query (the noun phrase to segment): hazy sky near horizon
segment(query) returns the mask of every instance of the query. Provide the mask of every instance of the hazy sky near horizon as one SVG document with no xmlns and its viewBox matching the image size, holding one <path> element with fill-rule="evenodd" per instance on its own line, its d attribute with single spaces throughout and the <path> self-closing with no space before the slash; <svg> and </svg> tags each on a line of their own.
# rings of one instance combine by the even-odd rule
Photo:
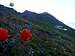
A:
<svg viewBox="0 0 75 56">
<path fill-rule="evenodd" d="M 23 11 L 27 10 L 39 13 L 46 12 L 48 12 L 54 16 L 59 20 L 63 22 L 67 25 L 75 29 L 75 0 L 0 0 L 0 4 L 10 7 L 9 5 L 11 1 L 11 3 L 15 3 L 14 4 L 13 8 L 19 12 L 23 12 Z"/>
</svg>

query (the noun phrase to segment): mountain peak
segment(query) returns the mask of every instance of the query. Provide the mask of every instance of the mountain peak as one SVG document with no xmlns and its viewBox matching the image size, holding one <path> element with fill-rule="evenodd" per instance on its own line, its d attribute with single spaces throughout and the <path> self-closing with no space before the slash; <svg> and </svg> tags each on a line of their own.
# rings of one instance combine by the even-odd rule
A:
<svg viewBox="0 0 75 56">
<path fill-rule="evenodd" d="M 58 55 L 63 56 L 75 56 L 75 37 L 74 39 L 75 35 L 75 30 L 73 30 L 64 24 L 62 23 L 58 20 L 52 15 L 47 12 L 44 12 L 40 14 L 38 14 L 34 12 L 29 11 L 27 10 L 22 13 L 21 13 L 16 12 L 15 14 L 15 10 L 11 8 L 6 7 L 2 5 L 0 5 L 0 27 L 7 28 L 9 31 L 9 35 L 10 35 L 8 39 L 8 40 L 1 42 L 0 40 L 0 56 L 19 56 L 17 55 L 24 56 L 22 55 L 29 56 L 33 56 L 31 55 L 36 56 L 60 56 Z M 32 32 L 33 36 L 32 34 L 32 39 L 29 40 L 31 41 L 25 42 L 20 40 L 19 32 L 25 27 L 27 27 L 31 30 L 29 31 Z M 22 16 L 26 16 L 27 17 L 22 17 Z M 15 16 L 12 16 L 13 15 Z M 3 17 L 5 18 L 2 18 Z M 7 48 L 4 48 L 5 47 Z M 1 55 L 2 54 L 4 55 Z"/>
<path fill-rule="evenodd" d="M 3 8 L 4 6 L 5 5 L 1 5 L 0 3 L 0 8 Z"/>
<path fill-rule="evenodd" d="M 50 13 L 46 12 L 44 12 L 40 14 L 50 15 Z"/>
</svg>

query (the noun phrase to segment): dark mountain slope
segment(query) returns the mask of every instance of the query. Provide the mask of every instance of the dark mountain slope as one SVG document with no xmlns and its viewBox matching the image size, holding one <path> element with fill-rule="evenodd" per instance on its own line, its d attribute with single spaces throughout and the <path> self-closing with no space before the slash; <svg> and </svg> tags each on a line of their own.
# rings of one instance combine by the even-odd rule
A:
<svg viewBox="0 0 75 56">
<path fill-rule="evenodd" d="M 0 27 L 3 27 L 8 29 L 10 33 L 11 37 L 10 35 L 9 39 L 3 42 L 0 41 L 0 45 L 2 49 L 5 44 L 6 46 L 7 47 L 1 50 L 4 52 L 0 52 L 0 55 L 5 56 L 75 56 L 75 40 L 74 42 L 75 37 L 74 39 L 75 36 L 69 34 L 73 33 L 73 35 L 75 30 L 67 26 L 61 22 L 56 19 L 56 18 L 51 15 L 47 13 L 38 14 L 33 12 L 27 11 L 23 13 L 19 13 L 14 10 L 15 9 L 5 7 L 6 6 L 0 5 L 0 9 L 1 9 L 3 10 L 0 10 Z M 31 32 L 32 32 L 32 39 L 28 41 L 22 42 L 19 37 L 19 32 L 24 26 L 28 26 L 29 27 Z M 68 30 L 66 31 L 62 29 L 67 28 Z M 3 9 L 4 7 L 5 9 Z M 64 27 L 61 27 L 62 26 Z"/>
<path fill-rule="evenodd" d="M 51 27 L 65 34 L 67 34 L 73 37 L 75 37 L 75 33 L 74 35 L 75 31 L 75 30 L 68 26 L 58 20 L 53 16 L 46 12 L 39 14 L 37 14 L 33 12 L 27 11 L 28 12 L 24 12 L 20 15 L 23 17 L 28 19 L 26 20 L 31 20 L 29 21 L 33 22 L 37 24 L 38 23 L 40 25 L 44 25 L 49 28 L 51 28 Z M 28 14 L 28 15 L 25 14 L 29 13 Z"/>
</svg>

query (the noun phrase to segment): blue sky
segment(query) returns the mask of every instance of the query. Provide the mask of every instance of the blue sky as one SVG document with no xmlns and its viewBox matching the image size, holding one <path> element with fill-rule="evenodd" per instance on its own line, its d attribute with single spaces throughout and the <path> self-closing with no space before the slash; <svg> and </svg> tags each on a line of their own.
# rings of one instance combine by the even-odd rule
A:
<svg viewBox="0 0 75 56">
<path fill-rule="evenodd" d="M 0 0 L 0 4 L 2 4 L 6 6 L 11 7 L 9 6 L 10 2 L 13 3 L 14 3 L 14 7 L 13 8 L 19 12 L 22 12 L 26 10 L 37 12 L 37 13 L 48 12 L 54 16 L 59 20 L 63 22 L 67 25 L 75 29 L 75 0 Z"/>
</svg>

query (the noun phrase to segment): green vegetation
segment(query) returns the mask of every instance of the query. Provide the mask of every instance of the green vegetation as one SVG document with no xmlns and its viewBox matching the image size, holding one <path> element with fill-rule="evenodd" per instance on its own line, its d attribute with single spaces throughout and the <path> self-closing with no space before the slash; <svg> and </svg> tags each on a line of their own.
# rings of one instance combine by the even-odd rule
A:
<svg viewBox="0 0 75 56">
<path fill-rule="evenodd" d="M 75 35 L 75 30 L 69 27 L 57 20 L 52 16 L 46 13 L 45 15 L 45 13 L 39 14 L 34 13 L 34 16 L 32 16 L 28 17 L 30 16 L 21 17 L 24 15 L 20 15 L 21 13 L 19 15 L 17 14 L 19 13 L 14 10 L 10 8 L 4 7 L 5 6 L 1 7 L 0 8 L 3 8 L 1 9 L 0 10 L 0 20 L 1 18 L 0 23 L 0 27 L 3 27 L 8 29 L 10 33 L 11 36 L 10 36 L 8 40 L 4 42 L 4 46 L 5 45 L 7 45 L 7 49 L 5 48 L 2 50 L 5 51 L 0 54 L 4 54 L 6 56 L 75 56 L 75 40 L 74 42 L 75 38 L 74 39 Z M 32 39 L 28 41 L 23 42 L 23 41 L 20 40 L 19 36 L 19 32 L 24 26 L 28 26 L 29 27 L 31 32 L 32 32 Z M 61 25 L 67 28 L 68 30 L 69 31 L 65 31 L 55 28 L 56 25 Z M 33 14 L 33 12 L 26 12 L 29 13 Z M 0 42 L 0 44 L 3 43 L 3 42 Z M 3 9 L 4 8 L 6 9 Z"/>
</svg>

